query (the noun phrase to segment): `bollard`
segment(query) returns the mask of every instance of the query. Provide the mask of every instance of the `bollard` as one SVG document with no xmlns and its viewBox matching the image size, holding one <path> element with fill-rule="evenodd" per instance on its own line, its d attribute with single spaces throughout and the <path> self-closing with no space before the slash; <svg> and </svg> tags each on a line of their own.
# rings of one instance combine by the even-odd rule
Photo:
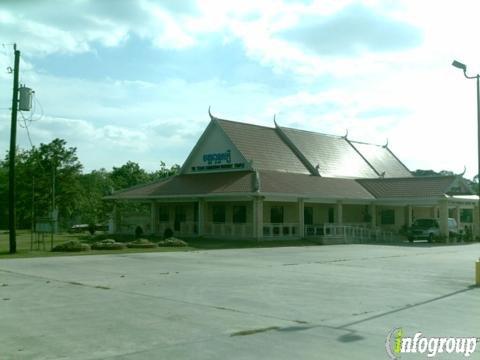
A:
<svg viewBox="0 0 480 360">
<path fill-rule="evenodd" d="M 476 280 L 475 284 L 478 286 L 480 286 L 480 257 L 476 262 Z"/>
</svg>

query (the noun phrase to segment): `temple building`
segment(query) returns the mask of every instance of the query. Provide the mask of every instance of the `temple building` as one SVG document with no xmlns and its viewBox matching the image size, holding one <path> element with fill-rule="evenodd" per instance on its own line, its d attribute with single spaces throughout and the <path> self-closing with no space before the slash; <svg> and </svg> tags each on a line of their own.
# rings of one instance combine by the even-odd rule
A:
<svg viewBox="0 0 480 360">
<path fill-rule="evenodd" d="M 468 227 L 478 232 L 478 198 L 461 176 L 414 177 L 409 170 L 388 147 L 350 140 L 347 136 L 335 136 L 279 126 L 267 127 L 216 118 L 209 112 L 211 121 L 187 158 L 178 174 L 167 179 L 119 191 L 105 198 L 115 202 L 111 231 L 118 233 L 133 233 L 137 226 L 141 226 L 144 232 L 162 235 L 168 227 L 179 237 L 209 237 L 262 239 L 315 237 L 329 243 L 398 237 L 417 218 L 439 218 L 441 233 L 448 237 L 448 218 L 455 218 L 461 229 Z"/>
</svg>

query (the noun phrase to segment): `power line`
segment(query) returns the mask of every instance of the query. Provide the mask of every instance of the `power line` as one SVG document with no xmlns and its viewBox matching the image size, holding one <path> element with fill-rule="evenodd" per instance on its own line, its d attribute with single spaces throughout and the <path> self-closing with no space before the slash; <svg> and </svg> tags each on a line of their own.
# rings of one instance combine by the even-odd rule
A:
<svg viewBox="0 0 480 360">
<path fill-rule="evenodd" d="M 34 146 L 33 145 L 30 134 L 28 125 L 27 124 L 27 120 L 24 116 L 22 112 L 20 110 L 20 113 L 24 123 L 24 125 L 23 127 L 20 123 L 20 126 L 25 128 L 26 130 L 27 135 L 31 148 L 33 149 Z M 30 122 L 32 121 L 30 118 Z"/>
</svg>

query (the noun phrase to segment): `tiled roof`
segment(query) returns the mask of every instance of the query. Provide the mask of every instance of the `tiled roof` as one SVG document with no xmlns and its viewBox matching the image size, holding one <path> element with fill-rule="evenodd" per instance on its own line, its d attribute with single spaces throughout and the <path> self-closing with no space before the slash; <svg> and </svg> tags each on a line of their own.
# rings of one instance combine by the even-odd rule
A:
<svg viewBox="0 0 480 360">
<path fill-rule="evenodd" d="M 435 176 L 431 177 L 419 177 L 401 178 L 379 179 L 362 179 L 356 180 L 376 198 L 431 198 L 440 197 L 447 193 L 452 185 L 456 181 L 456 176 Z"/>
<path fill-rule="evenodd" d="M 239 172 L 211 173 L 182 175 L 175 176 L 165 180 L 132 188 L 117 192 L 105 198 L 109 199 L 145 199 L 159 197 L 186 195 L 202 196 L 239 193 L 251 194 L 256 191 L 257 180 L 255 172 L 243 171 Z M 375 198 L 357 182 L 352 179 L 327 178 L 305 174 L 298 174 L 270 171 L 259 171 L 259 193 L 305 196 L 332 199 L 371 199 Z"/>
<path fill-rule="evenodd" d="M 354 179 L 329 178 L 310 175 L 286 173 L 280 173 L 269 171 L 260 171 L 260 188 L 262 193 L 296 194 L 307 197 L 313 197 L 333 199 L 349 199 L 368 200 L 375 198 L 367 191 Z"/>
<path fill-rule="evenodd" d="M 254 168 L 264 170 L 270 170 L 308 174 L 309 171 L 300 160 L 277 134 L 276 130 L 272 128 L 236 122 L 225 120 L 215 119 L 237 148 L 248 161 L 253 160 L 253 164 Z"/>
<path fill-rule="evenodd" d="M 245 192 L 249 193 L 253 191 L 255 173 L 247 171 L 242 171 L 238 172 L 210 173 L 201 174 L 183 175 L 174 176 L 164 180 L 124 190 L 117 192 L 110 196 L 105 199 L 153 198 L 159 196 L 196 195 L 206 195 L 226 193 L 240 193 Z"/>
<path fill-rule="evenodd" d="M 280 130 L 288 137 L 293 144 L 306 158 L 311 163 L 313 167 L 319 166 L 318 170 L 321 176 L 330 177 L 370 178 L 378 176 L 372 168 L 358 153 L 348 142 L 345 138 L 334 136 L 282 127 Z"/>
<path fill-rule="evenodd" d="M 391 177 L 410 177 L 412 176 L 410 172 L 403 163 L 398 160 L 387 147 L 376 145 L 352 141 L 349 141 L 371 165 L 380 174 L 384 173 L 384 177 L 390 178 Z"/>
</svg>

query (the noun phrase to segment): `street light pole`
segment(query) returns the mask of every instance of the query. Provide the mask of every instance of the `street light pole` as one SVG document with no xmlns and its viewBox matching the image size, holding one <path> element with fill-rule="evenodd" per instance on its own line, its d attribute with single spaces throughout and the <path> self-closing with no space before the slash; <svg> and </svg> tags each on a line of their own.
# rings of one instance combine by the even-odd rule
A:
<svg viewBox="0 0 480 360">
<path fill-rule="evenodd" d="M 463 70 L 464 76 L 468 79 L 476 79 L 476 90 L 477 112 L 477 151 L 478 169 L 478 173 L 477 177 L 478 185 L 477 192 L 479 197 L 478 202 L 478 214 L 479 220 L 478 218 L 479 229 L 477 229 L 480 236 L 480 74 L 473 76 L 468 76 L 466 72 L 468 67 L 464 64 L 454 60 L 452 63 L 453 66 Z"/>
</svg>

